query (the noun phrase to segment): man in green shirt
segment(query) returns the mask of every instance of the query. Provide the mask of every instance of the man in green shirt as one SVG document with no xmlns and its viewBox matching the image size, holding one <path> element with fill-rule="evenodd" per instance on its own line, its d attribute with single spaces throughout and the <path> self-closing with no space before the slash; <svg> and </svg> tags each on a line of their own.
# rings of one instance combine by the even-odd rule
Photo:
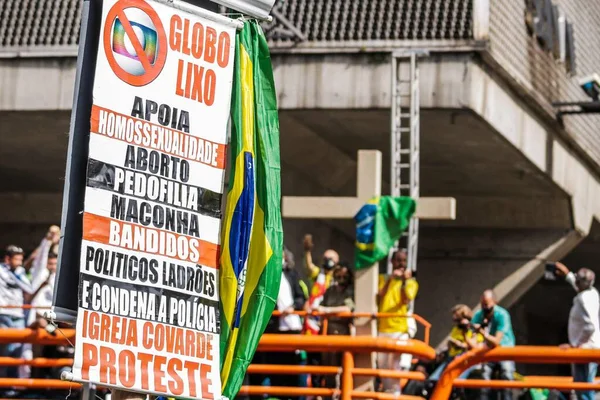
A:
<svg viewBox="0 0 600 400">
<path fill-rule="evenodd" d="M 511 347 L 515 346 L 515 338 L 510 315 L 508 311 L 497 304 L 496 296 L 492 290 L 489 289 L 483 292 L 481 299 L 481 309 L 475 313 L 471 322 L 479 333 L 482 334 L 486 344 L 490 348 L 498 346 Z M 501 380 L 514 380 L 515 365 L 514 361 L 502 361 L 483 364 L 483 378 L 490 381 L 494 371 L 499 370 Z M 481 400 L 488 400 L 490 396 L 490 389 L 481 389 Z M 502 398 L 505 400 L 512 400 L 512 391 L 509 389 L 504 389 Z"/>
</svg>

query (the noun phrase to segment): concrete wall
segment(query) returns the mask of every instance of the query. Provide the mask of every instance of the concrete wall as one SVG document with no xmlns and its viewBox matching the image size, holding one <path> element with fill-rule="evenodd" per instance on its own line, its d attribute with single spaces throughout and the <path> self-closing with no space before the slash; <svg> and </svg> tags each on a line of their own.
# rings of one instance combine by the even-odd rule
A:
<svg viewBox="0 0 600 400">
<path fill-rule="evenodd" d="M 456 304 L 478 305 L 480 294 L 486 289 L 492 288 L 530 261 L 543 249 L 549 246 L 564 235 L 564 230 L 468 228 L 429 228 L 425 226 L 421 231 L 418 277 L 421 286 L 418 298 L 416 312 L 435 324 L 431 339 L 435 346 L 448 334 L 452 323 L 449 309 Z"/>
<path fill-rule="evenodd" d="M 422 285 L 417 312 L 423 314 L 435 324 L 434 340 L 441 339 L 450 326 L 447 311 L 456 301 L 474 305 L 481 290 L 512 278 L 507 292 L 518 283 L 519 271 L 543 250 L 563 236 L 573 227 L 583 234 L 588 232 L 593 217 L 600 217 L 600 183 L 595 173 L 556 134 L 550 125 L 488 68 L 471 55 L 436 55 L 421 63 L 422 105 L 432 110 L 447 109 L 438 115 L 438 125 L 430 124 L 428 143 L 439 142 L 436 150 L 428 153 L 422 172 L 445 186 L 430 187 L 437 195 L 466 195 L 464 212 L 469 215 L 455 224 L 423 225 L 419 274 Z M 379 55 L 319 56 L 274 56 L 279 99 L 283 110 L 350 109 L 358 122 L 362 113 L 389 107 L 389 61 Z M 351 195 L 354 187 L 355 151 L 366 143 L 386 151 L 387 139 L 381 144 L 374 137 L 374 124 L 386 125 L 375 132 L 387 132 L 388 121 L 376 111 L 356 127 L 337 126 L 339 136 L 328 134 L 335 127 L 326 112 L 303 126 L 290 121 L 290 115 L 282 112 L 283 193 L 289 195 Z M 14 65 L 0 64 L 0 83 L 18 79 L 0 99 L 0 109 L 42 109 L 53 110 L 70 108 L 73 66 L 69 60 L 54 60 L 47 64 L 36 60 L 18 60 L 17 65 L 30 70 L 27 74 Z M 345 259 L 352 259 L 352 223 L 327 221 L 285 221 L 285 242 L 299 257 L 304 233 L 313 233 L 316 242 L 315 257 L 327 247 L 337 248 Z M 22 238 L 35 245 L 47 227 L 47 221 L 18 226 L 7 224 L 2 227 L 7 241 Z M 530 279 L 540 272 L 539 263 L 527 267 L 525 276 Z M 355 148 L 348 146 L 349 138 L 343 129 L 351 129 L 358 139 Z M 25 83 L 30 75 L 35 75 L 35 86 Z M 460 131 L 471 136 L 459 136 Z M 450 109 L 461 109 L 453 114 Z"/>
<path fill-rule="evenodd" d="M 563 282 L 550 282 L 541 278 L 521 299 L 510 308 L 511 313 L 515 321 L 514 328 L 518 342 L 534 345 L 555 345 L 568 342 L 567 330 L 568 318 L 569 313 L 575 293 L 570 286 Z M 570 268 L 575 271 L 580 268 L 585 267 L 592 269 L 600 277 L 600 265 L 597 260 L 600 247 L 600 223 L 595 220 L 589 235 L 567 256 L 561 260 Z M 538 365 L 523 365 L 519 367 L 520 372 L 539 375 L 570 374 L 570 366 Z"/>
<path fill-rule="evenodd" d="M 561 7 L 568 21 L 573 23 L 576 60 L 576 77 L 569 77 L 564 66 L 553 59 L 552 55 L 542 50 L 535 39 L 528 35 L 525 22 L 525 1 L 516 1 L 490 1 L 490 33 L 489 31 L 491 61 L 498 64 L 515 86 L 526 93 L 552 118 L 555 114 L 550 102 L 565 101 L 590 100 L 579 87 L 576 78 L 599 72 L 600 60 L 600 26 L 598 22 L 600 15 L 600 2 L 593 0 L 553 0 L 552 3 Z M 596 163 L 600 163 L 600 139 L 597 134 L 597 128 L 600 123 L 600 116 L 574 116 L 565 118 L 565 127 L 571 138 L 583 149 L 590 154 Z"/>
</svg>

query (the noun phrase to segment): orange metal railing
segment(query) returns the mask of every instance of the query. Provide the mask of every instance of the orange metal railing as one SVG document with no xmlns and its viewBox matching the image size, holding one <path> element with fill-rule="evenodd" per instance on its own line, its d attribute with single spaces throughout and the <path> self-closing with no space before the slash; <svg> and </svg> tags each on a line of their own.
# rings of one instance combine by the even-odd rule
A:
<svg viewBox="0 0 600 400">
<path fill-rule="evenodd" d="M 49 310 L 53 307 L 47 306 L 36 306 L 29 304 L 24 304 L 22 305 L 5 305 L 0 307 L 2 309 L 18 309 L 16 308 L 23 309 L 34 309 L 32 308 L 38 309 Z"/>
<path fill-rule="evenodd" d="M 341 400 L 350 400 L 354 398 L 370 398 L 380 400 L 415 400 L 420 398 L 412 396 L 397 396 L 379 393 L 354 391 L 354 376 L 378 376 L 401 379 L 425 380 L 425 375 L 416 372 L 390 371 L 367 368 L 354 368 L 354 353 L 387 352 L 408 353 L 419 358 L 430 360 L 435 359 L 435 350 L 421 341 L 413 340 L 396 340 L 388 338 L 368 337 L 287 335 L 266 334 L 261 337 L 258 351 L 289 352 L 299 349 L 316 352 L 343 352 L 343 362 L 341 367 L 331 366 L 251 365 L 247 373 L 276 374 L 308 374 L 341 375 L 342 385 L 340 389 L 288 387 L 243 386 L 241 394 L 259 395 L 300 396 L 327 396 L 340 395 Z M 0 343 L 17 342 L 26 342 L 42 344 L 59 344 L 74 343 L 75 333 L 73 329 L 65 329 L 53 336 L 43 330 L 21 329 L 1 329 L 0 334 Z M 76 383 L 49 379 L 22 379 L 0 378 L 0 387 L 23 387 L 31 389 L 73 389 L 82 386 Z M 73 359 L 41 359 L 29 360 L 0 357 L 0 366 L 30 365 L 40 367 L 72 365 Z"/>
<path fill-rule="evenodd" d="M 429 345 L 430 338 L 431 324 L 424 318 L 418 314 L 404 315 L 393 313 L 378 313 L 356 312 L 330 313 L 323 313 L 315 311 L 310 312 L 304 311 L 295 311 L 292 313 L 303 317 L 310 316 L 321 317 L 323 320 L 323 335 L 327 335 L 327 329 L 328 319 L 333 317 L 342 318 L 363 318 L 372 319 L 395 318 L 412 318 L 424 328 L 424 335 L 423 342 Z M 25 305 L 14 305 L 4 306 L 0 307 L 9 309 L 14 308 L 30 309 L 34 308 L 42 310 L 45 309 L 51 309 L 51 307 L 35 307 L 26 303 Z M 282 313 L 278 311 L 274 311 L 272 316 L 281 316 Z M 2 343 L 2 338 L 0 338 L 0 343 Z"/>
<path fill-rule="evenodd" d="M 375 376 L 398 379 L 425 380 L 425 376 L 417 372 L 382 370 L 354 367 L 354 353 L 384 352 L 408 353 L 425 360 L 435 359 L 435 350 L 419 340 L 401 340 L 364 336 L 325 336 L 264 334 L 261 338 L 258 351 L 288 352 L 300 349 L 312 352 L 343 352 L 342 366 L 254 365 L 249 366 L 248 373 L 271 374 L 304 374 L 341 375 L 340 389 L 284 387 L 244 386 L 241 393 L 287 396 L 327 396 L 338 395 L 344 400 L 370 398 L 380 400 L 404 399 L 415 400 L 412 396 L 398 396 L 391 394 L 354 391 L 354 378 L 358 376 Z M 520 381 L 491 381 L 458 379 L 462 372 L 474 365 L 487 362 L 509 360 L 522 363 L 584 363 L 600 361 L 600 350 L 582 349 L 561 349 L 557 347 L 518 346 L 472 350 L 457 358 L 447 366 L 432 395 L 431 400 L 448 400 L 453 387 L 477 389 L 484 388 L 548 388 L 562 390 L 591 390 L 600 389 L 600 382 L 590 383 L 573 382 L 569 377 L 532 376 Z M 52 335 L 43 330 L 21 329 L 1 329 L 0 334 L 0 343 L 23 342 L 53 345 L 71 343 L 75 341 L 75 330 L 63 329 Z M 78 388 L 78 384 L 56 380 L 38 379 L 20 379 L 0 378 L 0 387 L 15 387 L 61 389 Z M 65 366 L 72 365 L 72 359 L 45 359 L 25 360 L 0 357 L 0 366 L 30 365 L 38 367 Z"/>
<path fill-rule="evenodd" d="M 354 353 L 385 352 L 408 353 L 422 359 L 431 360 L 435 359 L 435 350 L 421 341 L 413 340 L 398 340 L 365 336 L 350 337 L 346 336 L 334 336 L 286 335 L 264 334 L 259 344 L 259 351 L 283 352 L 292 351 L 299 349 L 316 352 L 343 352 L 342 367 L 330 367 L 263 365 L 251 365 L 247 373 L 294 374 L 315 373 L 328 375 L 341 374 L 341 389 L 327 389 L 321 394 L 313 394 L 325 389 L 303 388 L 248 386 L 243 388 L 243 393 L 252 394 L 283 395 L 295 396 L 318 395 L 330 396 L 334 394 L 339 395 L 341 400 L 349 400 L 353 398 L 366 398 L 382 400 L 401 399 L 410 400 L 421 399 L 417 397 L 402 395 L 401 396 L 371 392 L 363 392 L 354 390 L 354 376 L 382 376 L 390 378 L 424 380 L 425 376 L 417 372 L 390 371 L 367 368 L 356 368 L 354 364 Z"/>
<path fill-rule="evenodd" d="M 534 346 L 517 346 L 513 347 L 498 347 L 490 349 L 485 348 L 472 350 L 455 359 L 446 367 L 437 384 L 430 400 L 448 400 L 453 387 L 474 388 L 548 388 L 562 390 L 593 390 L 600 387 L 597 383 L 580 383 L 554 377 L 531 377 L 522 381 L 493 381 L 469 379 L 470 380 L 457 379 L 468 367 L 487 362 L 510 360 L 521 363 L 561 364 L 566 363 L 581 363 L 598 362 L 600 358 L 600 350 L 594 349 L 563 349 L 556 347 Z"/>
<path fill-rule="evenodd" d="M 326 336 L 328 319 L 333 317 L 340 318 L 361 318 L 372 319 L 395 318 L 412 318 L 424 328 L 424 337 L 423 342 L 429 345 L 430 338 L 431 324 L 426 319 L 421 316 L 416 314 L 406 315 L 394 313 L 379 313 L 357 312 L 329 313 L 323 313 L 315 311 L 310 312 L 304 311 L 294 311 L 292 314 L 298 315 L 303 317 L 310 316 L 321 317 L 323 320 L 323 325 L 322 334 Z M 278 311 L 274 311 L 272 316 L 281 316 L 282 313 Z"/>
</svg>

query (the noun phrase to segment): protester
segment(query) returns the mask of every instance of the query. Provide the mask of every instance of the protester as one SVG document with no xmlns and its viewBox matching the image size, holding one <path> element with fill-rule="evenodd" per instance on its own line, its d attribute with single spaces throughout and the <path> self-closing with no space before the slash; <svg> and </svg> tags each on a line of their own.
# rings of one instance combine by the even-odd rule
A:
<svg viewBox="0 0 600 400">
<path fill-rule="evenodd" d="M 60 237 L 60 229 L 56 226 L 51 226 L 39 245 L 25 263 L 30 265 L 29 272 L 32 289 L 35 291 L 31 297 L 30 303 L 32 307 L 29 311 L 26 320 L 27 326 L 31 328 L 44 328 L 50 333 L 54 332 L 55 326 L 47 323 L 49 322 L 44 318 L 44 313 L 52 304 L 54 283 L 57 266 L 57 255 L 51 251 L 59 241 Z M 23 344 L 23 359 L 29 359 L 43 357 L 49 358 L 49 354 L 53 350 L 45 346 L 28 343 Z M 39 378 L 47 377 L 50 369 L 43 369 L 38 368 L 34 370 L 34 377 Z M 32 374 L 29 366 L 21 366 L 19 372 L 20 377 L 28 377 Z"/>
<path fill-rule="evenodd" d="M 312 285 L 311 292 L 307 306 L 313 310 L 318 308 L 326 291 L 331 285 L 333 281 L 333 271 L 339 262 L 339 255 L 335 250 L 329 249 L 324 252 L 321 268 L 317 266 L 313 263 L 311 251 L 314 247 L 312 235 L 305 235 L 303 243 L 304 249 L 304 261 L 307 274 L 311 281 Z M 306 333 L 311 334 L 318 334 L 320 327 L 318 318 L 311 317 L 306 319 L 305 324 Z"/>
<path fill-rule="evenodd" d="M 277 309 L 281 314 L 281 316 L 273 318 L 270 323 L 270 332 L 281 334 L 300 334 L 302 330 L 302 321 L 300 316 L 293 312 L 303 310 L 305 301 L 305 297 L 300 284 L 300 277 L 294 266 L 293 254 L 286 248 L 284 252 L 283 265 L 280 286 L 277 301 Z M 299 351 L 292 353 L 277 353 L 267 356 L 266 362 L 273 364 L 292 365 L 298 365 L 300 361 Z M 294 387 L 299 385 L 298 377 L 294 375 L 277 374 L 270 377 L 271 385 L 276 386 L 281 386 Z"/>
<path fill-rule="evenodd" d="M 454 326 L 450 332 L 447 347 L 447 353 L 445 358 L 438 366 L 434 372 L 430 375 L 429 379 L 433 381 L 437 381 L 448 364 L 456 357 L 471 349 L 482 346 L 484 340 L 482 335 L 474 332 L 471 328 L 471 320 L 473 314 L 471 308 L 463 304 L 458 304 L 451 309 Z M 461 378 L 467 377 L 469 370 L 461 374 Z"/>
<path fill-rule="evenodd" d="M 32 261 L 30 270 L 31 282 L 32 287 L 36 292 L 31 301 L 32 308 L 26 324 L 31 327 L 35 327 L 48 328 L 47 320 L 43 317 L 46 307 L 52 306 L 52 302 L 54 283 L 57 266 L 57 254 L 53 252 L 54 245 L 59 242 L 60 236 L 60 229 L 56 226 L 52 226 L 47 233 L 36 250 L 36 255 Z M 34 307 L 41 307 L 39 309 Z"/>
<path fill-rule="evenodd" d="M 334 284 L 329 287 L 323 296 L 323 300 L 319 306 L 318 311 L 326 315 L 348 312 L 353 312 L 355 308 L 354 297 L 354 275 L 352 270 L 348 264 L 344 263 L 340 263 L 333 271 Z M 350 335 L 352 331 L 352 318 L 346 317 L 333 317 L 328 317 L 327 330 L 327 335 Z M 322 354 L 322 365 L 337 366 L 341 366 L 342 360 L 342 353 L 330 352 L 326 352 Z M 327 387 L 332 387 L 335 383 L 335 377 L 329 376 L 325 379 Z"/>
<path fill-rule="evenodd" d="M 0 328 L 25 328 L 25 316 L 22 307 L 33 292 L 30 282 L 26 277 L 24 268 L 22 268 L 24 251 L 20 247 L 13 245 L 9 245 L 5 251 L 4 261 L 0 266 Z M 23 343 L 9 343 L 11 344 L 0 345 L 0 356 L 5 357 L 10 357 L 21 358 Z M 18 378 L 19 375 L 17 367 L 0 367 L 0 377 Z M 5 306 L 14 306 L 9 309 Z"/>
<path fill-rule="evenodd" d="M 556 262 L 556 274 L 562 277 L 574 288 L 577 293 L 573 300 L 568 322 L 568 331 L 569 343 L 561 345 L 562 348 L 575 348 L 596 349 L 600 348 L 600 296 L 596 288 L 594 288 L 595 276 L 594 272 L 586 268 L 582 268 L 575 274 L 568 269 L 564 264 Z M 594 363 L 572 364 L 573 381 L 591 383 L 595 380 L 598 364 Z M 577 398 L 581 400 L 593 400 L 595 396 L 595 391 L 577 391 Z"/>
<path fill-rule="evenodd" d="M 398 313 L 399 317 L 379 318 L 379 336 L 394 339 L 408 339 L 414 337 L 416 330 L 416 323 L 413 318 L 405 317 L 412 314 L 414 309 L 414 303 L 419 287 L 416 279 L 412 277 L 412 271 L 407 268 L 407 253 L 403 250 L 396 250 L 392 256 L 392 263 L 393 271 L 391 276 L 387 277 L 382 275 L 379 279 L 379 291 L 377 295 L 378 313 Z M 408 354 L 386 353 L 378 353 L 378 367 L 382 369 L 399 370 L 410 370 L 413 355 Z M 399 393 L 399 379 L 383 378 L 383 390 L 387 392 L 391 391 Z"/>
<path fill-rule="evenodd" d="M 483 292 L 480 305 L 481 309 L 476 312 L 472 319 L 472 323 L 476 332 L 482 335 L 485 344 L 489 347 L 495 347 L 499 346 L 508 347 L 512 347 L 516 344 L 510 315 L 508 311 L 497 304 L 497 300 L 493 291 L 489 289 Z M 483 365 L 483 379 L 487 380 L 491 380 L 495 371 L 498 371 L 500 379 L 512 381 L 514 379 L 515 367 L 514 361 L 500 361 L 487 363 Z M 481 389 L 481 400 L 487 400 L 490 398 L 490 389 Z M 502 390 L 504 400 L 512 399 L 512 391 L 509 389 Z"/>
</svg>

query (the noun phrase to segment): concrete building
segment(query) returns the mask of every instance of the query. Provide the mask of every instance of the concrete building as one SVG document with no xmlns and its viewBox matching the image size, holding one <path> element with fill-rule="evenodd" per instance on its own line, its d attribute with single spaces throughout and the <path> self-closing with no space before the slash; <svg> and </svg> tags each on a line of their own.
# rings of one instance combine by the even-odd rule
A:
<svg viewBox="0 0 600 400">
<path fill-rule="evenodd" d="M 456 303 L 476 304 L 481 290 L 494 286 L 503 304 L 512 309 L 519 342 L 535 344 L 564 342 L 566 315 L 572 297 L 567 289 L 540 283 L 545 259 L 563 259 L 577 267 L 585 265 L 600 272 L 596 261 L 600 253 L 600 145 L 598 116 L 569 116 L 560 125 L 551 102 L 587 99 L 576 78 L 600 71 L 600 3 L 593 0 L 559 0 L 538 2 L 528 11 L 524 0 L 372 0 L 364 3 L 335 0 L 287 0 L 276 5 L 273 22 L 264 26 L 271 41 L 280 109 L 283 195 L 328 195 L 350 196 L 355 194 L 357 149 L 380 149 L 384 155 L 383 193 L 389 190 L 391 74 L 390 52 L 396 49 L 426 49 L 430 55 L 420 59 L 421 135 L 421 196 L 454 196 L 457 200 L 457 221 L 421 222 L 418 273 L 421 285 L 416 311 L 434 324 L 433 342 L 442 340 L 450 326 L 449 308 Z M 26 7 L 9 0 L 0 20 L 0 182 L 0 245 L 16 241 L 31 249 L 49 224 L 59 222 L 67 138 L 75 72 L 80 0 L 35 2 Z M 338 248 L 346 259 L 352 258 L 354 231 L 352 221 L 285 220 L 285 243 L 299 255 L 304 233 L 314 234 L 318 253 L 327 247 Z M 557 35 L 557 55 L 550 50 L 542 17 L 529 33 L 528 23 L 546 12 L 548 3 L 567 20 L 574 43 L 566 39 L 562 54 Z"/>
</svg>

